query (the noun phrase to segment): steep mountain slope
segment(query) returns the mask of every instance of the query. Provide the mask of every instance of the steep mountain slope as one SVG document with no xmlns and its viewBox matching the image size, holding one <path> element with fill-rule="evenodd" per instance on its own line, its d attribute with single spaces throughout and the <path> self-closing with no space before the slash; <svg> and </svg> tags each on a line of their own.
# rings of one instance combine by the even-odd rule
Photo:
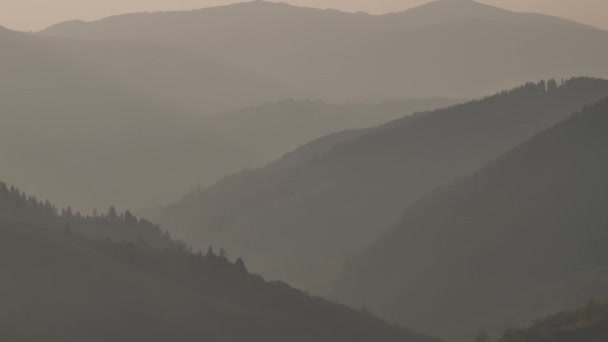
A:
<svg viewBox="0 0 608 342">
<path fill-rule="evenodd" d="M 431 342 L 435 340 L 386 324 L 375 318 L 304 294 L 281 283 L 267 283 L 237 265 L 215 256 L 199 256 L 161 252 L 144 246 L 115 244 L 111 242 L 90 243 L 71 236 L 66 237 L 28 226 L 0 221 L 1 271 L 0 297 L 3 304 L 0 310 L 0 337 L 13 341 L 105 341 L 109 338 L 115 341 L 194 341 L 199 340 L 228 341 L 376 341 Z"/>
<path fill-rule="evenodd" d="M 321 148 L 321 155 L 310 155 L 304 147 L 300 152 L 308 153 L 299 162 L 297 155 L 288 154 L 289 161 L 280 160 L 264 168 L 246 171 L 226 179 L 167 208 L 158 220 L 175 233 L 193 242 L 211 242 L 242 254 L 265 275 L 284 279 L 311 290 L 322 291 L 343 262 L 355 255 L 397 222 L 405 207 L 435 188 L 472 173 L 488 162 L 546 128 L 560 121 L 584 106 L 608 95 L 608 82 L 594 79 L 572 79 L 559 88 L 552 84 L 548 89 L 545 83 L 531 84 L 478 101 L 404 118 L 366 132 L 351 142 L 347 136 L 344 142 L 330 149 Z"/>
<path fill-rule="evenodd" d="M 189 252 L 184 248 L 169 248 L 180 244 L 168 240 L 165 246 L 153 245 L 154 241 L 144 237 L 134 241 L 111 235 L 102 240 L 85 240 L 80 234 L 103 236 L 109 232 L 128 231 L 143 224 L 129 215 L 119 218 L 111 214 L 103 217 L 85 218 L 51 215 L 53 209 L 2 185 L 0 189 L 0 324 L 0 339 L 10 341 L 131 341 L 294 341 L 394 341 L 429 342 L 438 341 L 385 323 L 371 315 L 355 311 L 305 294 L 279 282 L 268 283 L 258 276 L 248 273 L 241 258 L 234 263 L 227 259 L 223 250 L 216 256 L 211 250 L 206 256 Z M 74 224 L 58 231 L 57 222 L 68 219 Z M 81 228 L 86 221 L 96 221 L 90 232 Z"/>
<path fill-rule="evenodd" d="M 605 303 L 599 303 L 595 301 L 589 301 L 584 307 L 575 311 L 571 311 L 561 312 L 550 317 L 540 320 L 532 326 L 526 329 L 518 330 L 512 329 L 506 332 L 499 342 L 556 342 L 603 341 L 608 339 L 608 305 Z"/>
<path fill-rule="evenodd" d="M 66 22 L 51 27 L 40 34 L 89 40 L 120 39 L 147 40 L 193 51 L 202 51 L 216 58 L 255 72 L 326 100 L 391 99 L 405 96 L 422 97 L 442 96 L 453 97 L 474 97 L 540 78 L 585 76 L 608 77 L 605 61 L 608 57 L 608 33 L 566 20 L 536 14 L 516 13 L 469 1 L 439 0 L 405 12 L 376 16 L 306 8 L 259 1 L 186 12 L 144 13 L 115 16 L 95 22 Z"/>
<path fill-rule="evenodd" d="M 196 336 L 204 336 L 205 328 L 211 336 L 217 332 L 210 328 L 211 318 L 225 313 L 217 307 L 212 307 L 209 300 L 145 272 L 140 271 L 69 239 L 43 230 L 1 220 L 0 225 L 0 238 L 2 261 L 0 296 L 3 303 L 0 313 L 1 320 L 0 335 L 3 340 L 20 341 L 103 341 L 109 338 L 118 341 L 161 341 L 171 337 L 189 340 Z M 194 317 L 206 317 L 208 319 L 193 321 Z"/>
<path fill-rule="evenodd" d="M 173 241 L 168 233 L 156 225 L 146 220 L 137 218 L 130 212 L 118 213 L 114 207 L 110 207 L 107 213 L 96 213 L 84 215 L 77 211 L 75 213 L 70 207 L 60 210 L 48 201 L 40 201 L 34 196 L 28 195 L 13 187 L 9 187 L 4 183 L 0 181 L 0 219 L 10 222 L 17 222 L 33 226 L 43 226 L 50 230 L 58 232 L 73 233 L 91 239 L 102 240 L 109 239 L 120 242 L 141 242 L 159 249 L 186 250 L 186 245 L 178 241 Z"/>
<path fill-rule="evenodd" d="M 337 289 L 343 299 L 353 304 L 365 302 L 392 318 L 426 331 L 440 332 L 446 336 L 480 327 L 476 325 L 486 317 L 521 303 L 523 298 L 538 298 L 548 292 L 554 297 L 574 298 L 589 295 L 587 282 L 571 282 L 570 286 L 555 286 L 570 278 L 588 276 L 597 283 L 601 297 L 608 297 L 608 286 L 605 281 L 605 272 L 608 256 L 605 246 L 608 241 L 607 221 L 608 183 L 605 176 L 608 171 L 608 100 L 604 100 L 543 133 L 492 163 L 473 176 L 429 195 L 408 209 L 399 224 L 376 244 L 354 260 L 348 267 Z M 548 303 L 540 301 L 534 310 L 541 310 Z"/>
</svg>

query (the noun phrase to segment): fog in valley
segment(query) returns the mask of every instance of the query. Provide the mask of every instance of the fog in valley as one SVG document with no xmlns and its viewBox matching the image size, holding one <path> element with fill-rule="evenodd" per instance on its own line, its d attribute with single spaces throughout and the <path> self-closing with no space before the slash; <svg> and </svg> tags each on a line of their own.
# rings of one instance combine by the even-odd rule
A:
<svg viewBox="0 0 608 342">
<path fill-rule="evenodd" d="M 0 0 L 0 283 L 0 340 L 29 342 L 128 341 L 468 342 L 608 342 L 608 92 L 608 6 L 604 1 L 429 0 L 143 1 L 77 1 Z"/>
</svg>

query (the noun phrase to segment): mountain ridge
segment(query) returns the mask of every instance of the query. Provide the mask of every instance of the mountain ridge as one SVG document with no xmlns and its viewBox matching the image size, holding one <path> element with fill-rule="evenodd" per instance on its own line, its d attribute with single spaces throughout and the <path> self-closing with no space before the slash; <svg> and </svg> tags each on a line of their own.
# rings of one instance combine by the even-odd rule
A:
<svg viewBox="0 0 608 342">
<path fill-rule="evenodd" d="M 473 2 L 459 3 L 435 2 L 400 13 L 375 16 L 297 7 L 283 4 L 250 2 L 195 11 L 136 15 L 132 17 L 113 17 L 111 22 L 86 23 L 75 29 L 56 27 L 38 34 L 93 40 L 118 38 L 154 41 L 188 50 L 203 51 L 213 57 L 306 92 L 310 98 L 333 102 L 359 102 L 401 99 L 404 95 L 417 98 L 437 97 L 460 98 L 478 97 L 532 80 L 580 76 L 607 77 L 602 60 L 608 58 L 608 32 L 563 19 L 543 15 L 513 12 Z M 482 20 L 483 25 L 470 24 Z M 461 10 L 442 10 L 454 7 Z"/>
<path fill-rule="evenodd" d="M 325 9 L 295 5 L 282 2 L 264 1 L 253 0 L 244 2 L 189 10 L 180 10 L 149 12 L 137 12 L 115 15 L 92 21 L 78 20 L 79 19 L 65 21 L 49 26 L 38 33 L 60 29 L 65 25 L 78 25 L 95 23 L 99 23 L 105 21 L 111 21 L 131 16 L 156 16 L 186 14 L 195 15 L 205 11 L 219 11 L 248 9 L 261 10 L 279 9 L 298 10 L 305 10 L 311 12 L 333 15 L 337 15 L 374 18 L 389 17 L 403 19 L 404 14 L 408 20 L 415 19 L 416 15 L 426 15 L 426 12 L 439 10 L 453 12 L 456 10 L 461 12 L 456 15 L 468 14 L 478 12 L 475 16 L 479 16 L 479 12 L 507 14 L 508 13 L 549 18 L 565 23 L 567 22 L 581 26 L 598 29 L 592 26 L 576 22 L 572 20 L 539 13 L 529 12 L 517 12 L 485 4 L 472 0 L 435 0 L 403 11 L 393 12 L 382 14 L 371 14 L 364 12 L 347 12 L 336 9 Z"/>
<path fill-rule="evenodd" d="M 534 299 L 533 289 L 557 283 L 568 277 L 594 272 L 599 268 L 605 268 L 605 255 L 600 246 L 606 242 L 604 206 L 608 201 L 603 191 L 607 186 L 603 176 L 608 164 L 603 152 L 608 144 L 606 137 L 608 126 L 608 98 L 587 107 L 567 120 L 557 124 L 512 150 L 471 176 L 431 193 L 407 209 L 397 225 L 347 267 L 338 287 L 347 302 L 353 303 L 370 295 L 368 305 L 381 310 L 392 319 L 405 320 L 422 330 L 442 331 L 442 336 L 474 332 L 476 321 L 508 307 L 510 303 L 528 294 Z M 574 297 L 580 301 L 588 292 L 574 283 L 557 291 L 554 296 L 561 300 Z M 601 286 L 602 276 L 592 279 L 602 296 L 608 295 L 608 288 Z M 536 311 L 551 303 L 541 302 L 537 303 Z M 362 268 L 366 270 L 365 280 L 357 275 Z M 394 272 L 397 265 L 408 272 Z M 383 285 L 372 279 L 383 279 Z M 453 311 L 466 306 L 466 310 Z"/>
<path fill-rule="evenodd" d="M 483 99 L 430 112 L 425 112 L 399 119 L 371 130 L 353 133 L 355 139 L 336 137 L 336 144 L 322 145 L 319 154 L 306 155 L 300 161 L 291 162 L 292 154 L 264 168 L 245 170 L 169 206 L 156 219 L 181 237 L 187 238 L 194 243 L 201 238 L 243 253 L 265 276 L 283 278 L 310 290 L 327 291 L 322 284 L 333 276 L 340 264 L 398 221 L 404 209 L 434 188 L 470 174 L 496 157 L 548 127 L 566 118 L 586 104 L 608 95 L 608 82 L 591 79 L 573 79 L 548 92 L 546 83 L 530 84 Z M 317 279 L 306 272 L 297 273 L 313 267 L 318 270 Z"/>
<path fill-rule="evenodd" d="M 216 341 L 283 341 L 287 338 L 297 341 L 349 341 L 438 342 L 436 338 L 427 337 L 384 322 L 377 318 L 316 297 L 312 297 L 281 282 L 268 282 L 248 271 L 242 259 L 231 262 L 223 249 L 217 254 L 210 248 L 206 255 L 192 252 L 184 244 L 164 236 L 166 244 L 157 246 L 153 240 L 137 235 L 125 238 L 108 232 L 121 234 L 143 223 L 127 212 L 118 215 L 113 208 L 101 216 L 85 217 L 68 209 L 58 210 L 48 202 L 42 202 L 0 182 L 0 279 L 0 299 L 3 304 L 0 308 L 0 339 L 13 341 L 44 342 L 108 341 L 196 341 L 201 339 Z M 84 221 L 94 221 L 97 225 L 89 230 L 83 228 Z"/>
</svg>

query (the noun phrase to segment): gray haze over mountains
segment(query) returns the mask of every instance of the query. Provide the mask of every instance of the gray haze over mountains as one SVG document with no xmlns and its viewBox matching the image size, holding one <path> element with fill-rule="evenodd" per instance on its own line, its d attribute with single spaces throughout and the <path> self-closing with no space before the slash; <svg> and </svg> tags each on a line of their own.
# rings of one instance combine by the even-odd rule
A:
<svg viewBox="0 0 608 342">
<path fill-rule="evenodd" d="M 157 219 L 168 227 L 174 227 L 175 234 L 195 243 L 210 243 L 239 251 L 260 271 L 271 278 L 286 279 L 295 284 L 325 293 L 343 263 L 361 251 L 398 221 L 404 209 L 434 189 L 471 174 L 490 161 L 585 106 L 608 96 L 608 82 L 574 78 L 552 92 L 541 90 L 545 86 L 530 84 L 515 90 L 461 105 L 399 119 L 379 127 L 357 132 L 346 140 L 336 135 L 333 146 L 310 156 L 305 147 L 300 150 L 307 154 L 297 162 L 284 162 L 280 160 L 264 168 L 246 171 L 228 178 L 199 193 L 194 193 L 164 211 Z M 295 160 L 299 150 L 285 157 Z M 313 276 L 309 269 L 318 270 Z"/>
<path fill-rule="evenodd" d="M 177 198 L 198 184 L 206 185 L 244 167 L 261 165 L 310 140 L 338 130 L 374 125 L 415 111 L 439 107 L 454 102 L 442 99 L 396 102 L 392 104 L 364 105 L 352 112 L 345 107 L 295 101 L 275 102 L 291 96 L 277 83 L 192 53 L 147 42 L 108 41 L 91 43 L 51 38 L 43 38 L 1 29 L 0 40 L 6 52 L 0 62 L 3 110 L 2 143 L 0 149 L 5 179 L 26 189 L 55 199 L 65 205 L 77 202 L 80 209 L 104 208 L 112 204 L 123 207 L 140 208 L 164 203 L 171 198 Z M 274 125 L 285 131 L 284 138 L 269 137 L 266 130 Z M 257 109 L 251 105 L 275 101 Z M 218 110 L 234 112 L 218 116 Z M 91 191 L 82 195 L 83 186 Z M 285 111 L 292 115 L 279 117 Z"/>
<path fill-rule="evenodd" d="M 34 36 L 1 29 L 0 38 L 4 53 L 0 66 L 3 76 L 0 80 L 3 121 L 1 127 L 0 162 L 5 180 L 60 203 L 86 210 L 117 205 L 123 208 L 140 208 L 159 205 L 178 198 L 198 184 L 208 185 L 228 174 L 249 166 L 260 166 L 313 139 L 338 130 L 374 125 L 408 114 L 453 103 L 445 99 L 414 100 L 374 105 L 327 105 L 318 102 L 276 101 L 286 96 L 283 88 L 267 80 L 176 49 L 145 42 L 106 41 L 92 43 Z M 219 115 L 215 111 L 236 106 L 250 107 Z M 268 136 L 268 128 L 285 132 L 281 135 Z M 274 102 L 258 108 L 249 105 L 267 101 Z"/>
<path fill-rule="evenodd" d="M 400 102 L 418 98 L 471 98 L 542 78 L 586 75 L 607 76 L 608 33 L 565 20 L 533 14 L 514 13 L 470 1 L 441 0 L 401 13 L 375 16 L 305 8 L 260 1 L 194 11 L 123 15 L 90 23 L 66 21 L 33 36 L 4 30 L 1 38 L 14 45 L 0 67 L 9 74 L 2 79 L 10 91 L 3 93 L 11 117 L 6 138 L 23 126 L 38 140 L 37 128 L 47 130 L 37 142 L 32 136 L 4 146 L 7 181 L 39 194 L 85 209 L 115 205 L 133 208 L 155 206 L 173 200 L 199 184 L 204 187 L 243 168 L 260 166 L 308 141 L 335 131 L 379 124 L 390 119 L 447 104 L 444 100 L 423 106 L 405 104 L 388 116 L 362 106 L 356 110 L 369 116 L 364 122 L 347 114 L 337 121 L 310 107 L 318 116 L 305 115 L 309 123 L 287 119 L 279 130 L 286 140 L 268 136 L 262 129 L 251 135 L 253 127 L 279 127 L 272 117 L 273 107 L 254 107 L 291 98 L 297 101 L 322 101 L 337 104 Z M 222 113 L 239 111 L 246 107 L 260 119 L 234 120 L 235 114 L 223 117 Z M 52 158 L 40 159 L 38 154 L 57 154 Z M 91 188 L 91 194 L 81 195 L 82 187 Z M 84 156 L 74 165 L 75 154 Z M 293 108 L 282 112 L 296 112 L 301 109 Z M 49 171 L 40 175 L 40 167 Z"/>
<path fill-rule="evenodd" d="M 5 11 L 0 12 L 0 21 L 12 29 L 34 31 L 58 22 L 73 19 L 94 20 L 113 15 L 132 12 L 181 10 L 188 10 L 221 5 L 225 5 L 247 1 L 245 0 L 178 0 L 169 2 L 165 0 L 112 0 L 98 1 L 56 0 L 51 3 L 44 0 L 21 0 L 17 2 L 4 1 L 2 4 Z M 534 12 L 566 18 L 601 28 L 608 29 L 608 22 L 606 22 L 607 4 L 601 0 L 482 0 L 483 3 L 511 10 L 525 12 Z M 403 11 L 429 2 L 433 0 L 285 0 L 284 2 L 299 6 L 336 9 L 351 12 L 363 11 L 369 13 L 380 14 Z"/>
<path fill-rule="evenodd" d="M 405 322 L 422 331 L 442 331 L 445 338 L 456 336 L 464 330 L 470 335 L 480 328 L 500 331 L 515 323 L 520 324 L 539 316 L 550 314 L 557 306 L 584 301 L 590 298 L 605 298 L 608 293 L 605 284 L 608 257 L 605 245 L 608 237 L 607 192 L 608 100 L 587 108 L 496 160 L 471 177 L 434 192 L 407 209 L 399 223 L 378 242 L 350 263 L 337 291 L 349 302 L 364 302 L 394 320 Z"/>
<path fill-rule="evenodd" d="M 608 340 L 608 216 L 608 158 L 608 32 L 593 26 L 606 3 L 533 0 L 430 0 L 294 0 L 287 3 L 252 1 L 229 4 L 222 0 L 194 3 L 187 0 L 172 4 L 182 11 L 148 12 L 126 11 L 144 5 L 136 0 L 87 4 L 58 0 L 51 11 L 39 3 L 40 20 L 83 8 L 94 13 L 125 13 L 92 21 L 63 21 L 36 32 L 20 32 L 0 27 L 0 340 L 20 342 L 124 341 L 297 342 L 592 342 Z M 18 22 L 22 8 L 39 0 L 12 1 L 9 10 Z M 146 3 L 152 10 L 165 2 L 154 0 Z M 546 13 L 515 12 L 489 4 L 515 9 Z"/>
<path fill-rule="evenodd" d="M 551 77 L 604 76 L 606 72 L 603 62 L 608 55 L 607 33 L 568 21 L 540 15 L 515 13 L 471 1 L 440 0 L 400 13 L 375 16 L 296 7 L 285 4 L 257 1 L 196 11 L 122 15 L 91 23 L 67 22 L 53 26 L 42 32 L 43 35 L 90 40 L 124 39 L 143 40 L 197 52 L 253 72 L 301 91 L 307 96 L 330 101 L 375 101 L 408 97 L 430 97 L 441 96 L 455 98 L 480 96 L 528 81 Z"/>
</svg>

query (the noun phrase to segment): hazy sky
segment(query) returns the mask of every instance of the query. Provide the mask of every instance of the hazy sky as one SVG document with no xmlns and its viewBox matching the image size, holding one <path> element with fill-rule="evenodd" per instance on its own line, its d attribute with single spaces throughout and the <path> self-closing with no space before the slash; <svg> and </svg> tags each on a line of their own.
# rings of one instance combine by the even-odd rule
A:
<svg viewBox="0 0 608 342">
<path fill-rule="evenodd" d="M 0 0 L 0 25 L 17 30 L 38 30 L 58 22 L 71 19 L 95 20 L 106 16 L 129 12 L 192 9 L 231 3 L 240 2 L 239 0 Z M 479 0 L 482 2 L 514 10 L 539 12 L 568 18 L 603 28 L 608 30 L 608 0 Z M 311 6 L 327 8 L 335 8 L 347 11 L 365 11 L 373 13 L 382 13 L 403 10 L 430 1 L 428 0 L 284 0 L 290 3 L 303 6 Z"/>
</svg>

